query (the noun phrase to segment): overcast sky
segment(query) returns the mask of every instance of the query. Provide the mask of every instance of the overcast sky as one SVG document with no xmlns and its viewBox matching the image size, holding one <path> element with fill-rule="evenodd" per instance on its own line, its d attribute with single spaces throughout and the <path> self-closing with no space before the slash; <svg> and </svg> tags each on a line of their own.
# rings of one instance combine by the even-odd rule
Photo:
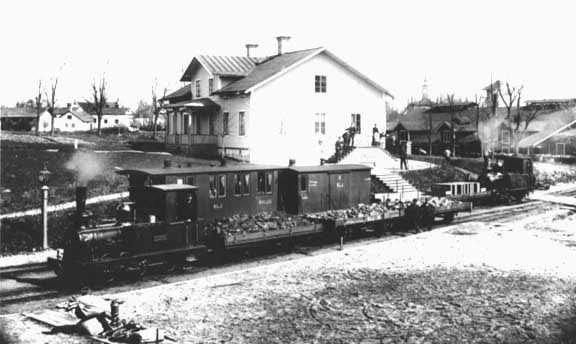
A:
<svg viewBox="0 0 576 344">
<path fill-rule="evenodd" d="M 391 92 L 396 98 L 394 104 L 401 109 L 410 98 L 420 98 L 422 81 L 428 78 L 431 98 L 451 93 L 472 100 L 491 79 L 506 80 L 517 86 L 524 85 L 524 99 L 576 97 L 575 11 L 570 1 L 393 1 L 248 1 L 21 1 L 3 1 L 0 5 L 0 104 L 12 106 L 18 101 L 34 98 L 40 78 L 47 85 L 56 76 L 59 80 L 57 97 L 60 105 L 89 97 L 92 81 L 104 73 L 109 85 L 109 98 L 134 107 L 142 99 L 149 101 L 153 83 L 157 80 L 158 88 L 177 89 L 182 72 L 195 54 L 245 55 L 245 43 L 260 44 L 254 55 L 274 55 L 277 49 L 275 37 L 281 35 L 292 36 L 288 49 L 295 50 L 324 46 Z"/>
</svg>

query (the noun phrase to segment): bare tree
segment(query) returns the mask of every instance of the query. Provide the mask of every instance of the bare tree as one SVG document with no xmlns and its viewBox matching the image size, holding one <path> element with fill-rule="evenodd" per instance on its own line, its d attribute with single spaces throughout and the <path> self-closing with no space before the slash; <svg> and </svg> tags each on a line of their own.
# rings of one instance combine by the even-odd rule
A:
<svg viewBox="0 0 576 344">
<path fill-rule="evenodd" d="M 423 115 L 427 115 L 426 120 L 426 128 L 428 136 L 428 155 L 432 156 L 432 146 L 433 126 L 432 111 L 426 111 Z"/>
<path fill-rule="evenodd" d="M 515 152 L 518 153 L 518 147 L 520 130 L 520 126 L 522 122 L 522 117 L 520 107 L 520 103 L 523 86 L 518 88 L 511 86 L 507 81 L 506 86 L 506 95 L 499 88 L 498 92 L 503 103 L 506 109 L 506 115 L 504 119 L 511 136 L 511 140 L 513 143 Z M 512 113 L 512 108 L 516 105 L 517 110 L 515 114 Z"/>
<path fill-rule="evenodd" d="M 475 126 L 478 140 L 480 143 L 480 153 L 482 157 L 486 150 L 486 144 L 480 136 L 480 125 L 483 117 L 490 118 L 487 109 L 481 105 L 483 98 L 482 96 L 475 95 L 476 111 Z M 491 105 L 491 109 L 495 114 L 495 109 Z"/>
<path fill-rule="evenodd" d="M 46 100 L 47 107 L 46 108 L 49 113 L 50 113 L 51 117 L 51 136 L 54 136 L 55 129 L 54 126 L 54 122 L 56 115 L 55 111 L 56 109 L 56 91 L 58 82 L 58 78 L 57 78 L 52 81 L 52 82 L 50 86 L 50 94 L 49 96 L 47 92 L 45 92 Z"/>
<path fill-rule="evenodd" d="M 455 109 L 454 94 L 448 94 L 447 97 L 447 101 L 449 106 L 450 120 L 450 135 L 451 149 L 452 155 L 455 155 L 455 127 L 454 129 L 455 123 L 455 119 L 456 113 Z"/>
<path fill-rule="evenodd" d="M 101 122 L 103 115 L 107 102 L 107 86 L 105 77 L 103 76 L 98 84 L 93 80 L 92 87 L 92 101 L 86 100 L 90 107 L 90 112 L 94 113 L 97 117 L 98 129 L 98 136 L 101 136 Z"/>
<path fill-rule="evenodd" d="M 161 100 L 166 96 L 167 90 L 168 89 L 164 88 L 162 97 L 159 100 L 157 97 L 156 85 L 152 89 L 152 103 L 153 125 L 153 134 L 152 139 L 156 139 L 157 130 L 157 126 L 158 118 L 162 109 L 161 104 Z"/>
<path fill-rule="evenodd" d="M 42 109 L 43 100 L 42 99 L 42 82 L 43 81 L 39 80 L 38 87 L 38 92 L 36 97 L 35 98 L 34 102 L 36 113 L 36 131 L 37 135 L 39 133 L 40 123 L 40 116 Z"/>
</svg>

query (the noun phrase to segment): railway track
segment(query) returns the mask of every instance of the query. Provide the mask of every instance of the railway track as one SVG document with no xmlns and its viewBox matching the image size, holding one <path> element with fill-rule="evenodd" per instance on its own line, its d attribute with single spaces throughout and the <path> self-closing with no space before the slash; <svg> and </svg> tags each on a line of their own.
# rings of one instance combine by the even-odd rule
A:
<svg viewBox="0 0 576 344">
<path fill-rule="evenodd" d="M 0 278 L 5 282 L 11 282 L 18 287 L 8 290 L 0 289 L 0 302 L 3 306 L 0 314 L 24 311 L 52 307 L 57 300 L 63 300 L 80 293 L 80 288 L 63 287 L 54 273 L 43 263 L 38 263 L 11 267 L 0 268 Z M 153 273 L 139 280 L 120 280 L 107 285 L 93 286 L 92 293 L 97 294 L 116 293 L 131 290 L 137 288 L 144 288 L 162 284 L 173 283 L 181 280 L 199 278 L 237 269 L 238 261 L 229 261 L 214 267 L 191 265 L 185 267 L 183 271 L 171 274 L 163 272 Z M 537 200 L 529 200 L 520 204 L 492 207 L 478 207 L 471 213 L 460 213 L 450 225 L 455 225 L 468 222 L 476 222 L 496 223 L 509 222 L 527 214 L 534 215 L 548 210 L 550 203 Z M 244 264 L 264 265 L 273 263 L 280 260 L 297 259 L 303 255 L 315 255 L 327 250 L 334 250 L 339 245 L 332 243 L 310 244 L 298 245 L 287 254 L 285 250 L 272 249 L 265 253 L 256 254 L 248 257 L 239 255 L 233 256 Z M 415 234 L 410 232 L 388 233 L 384 236 L 376 239 L 372 236 L 365 236 L 346 243 L 348 247 L 352 245 L 357 246 L 369 242 L 393 240 L 397 238 Z M 563 196 L 576 195 L 576 188 L 558 193 Z M 447 224 L 437 223 L 433 228 L 443 228 Z"/>
</svg>

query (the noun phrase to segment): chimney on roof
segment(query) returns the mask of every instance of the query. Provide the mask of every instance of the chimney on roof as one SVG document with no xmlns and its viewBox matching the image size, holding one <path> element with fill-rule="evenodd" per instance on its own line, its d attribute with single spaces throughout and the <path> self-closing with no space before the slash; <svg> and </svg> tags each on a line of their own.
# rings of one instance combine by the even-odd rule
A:
<svg viewBox="0 0 576 344">
<path fill-rule="evenodd" d="M 276 38 L 278 42 L 278 55 L 282 55 L 283 51 L 283 41 L 289 41 L 291 37 L 287 36 L 278 36 Z"/>
<path fill-rule="evenodd" d="M 247 57 L 251 57 L 250 53 L 251 49 L 254 49 L 258 47 L 260 45 L 256 44 L 247 44 L 245 45 L 247 52 Z"/>
</svg>

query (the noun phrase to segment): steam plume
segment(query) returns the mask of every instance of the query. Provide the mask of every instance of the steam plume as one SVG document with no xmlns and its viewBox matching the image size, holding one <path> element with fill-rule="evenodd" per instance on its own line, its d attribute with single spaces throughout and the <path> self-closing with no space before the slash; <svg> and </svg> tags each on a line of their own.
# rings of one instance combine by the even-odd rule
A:
<svg viewBox="0 0 576 344">
<path fill-rule="evenodd" d="M 65 166 L 66 168 L 75 172 L 77 176 L 77 181 L 79 185 L 85 186 L 88 182 L 96 177 L 102 173 L 106 165 L 105 162 L 93 153 L 80 151 L 74 154 L 71 159 L 67 162 Z"/>
</svg>

